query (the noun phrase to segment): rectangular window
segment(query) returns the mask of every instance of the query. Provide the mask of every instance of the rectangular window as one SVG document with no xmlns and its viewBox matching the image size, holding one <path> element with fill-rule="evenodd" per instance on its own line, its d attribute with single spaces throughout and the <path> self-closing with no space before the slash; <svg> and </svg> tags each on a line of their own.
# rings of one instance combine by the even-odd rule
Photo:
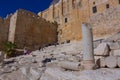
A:
<svg viewBox="0 0 120 80">
<path fill-rule="evenodd" d="M 108 9 L 110 7 L 109 4 L 106 4 L 106 8 Z"/>
<path fill-rule="evenodd" d="M 66 19 L 65 17 L 65 23 L 69 22 L 68 21 L 67 17 Z"/>
<path fill-rule="evenodd" d="M 97 11 L 97 7 L 95 5 L 93 8 L 93 13 L 96 13 Z"/>
<path fill-rule="evenodd" d="M 95 2 L 92 3 L 95 5 Z"/>
</svg>

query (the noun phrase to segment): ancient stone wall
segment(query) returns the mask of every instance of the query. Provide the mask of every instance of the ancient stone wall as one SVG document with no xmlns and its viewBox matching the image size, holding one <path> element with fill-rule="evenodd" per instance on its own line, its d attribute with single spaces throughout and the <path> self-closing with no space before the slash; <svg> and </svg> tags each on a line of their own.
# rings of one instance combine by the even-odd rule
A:
<svg viewBox="0 0 120 80">
<path fill-rule="evenodd" d="M 110 8 L 109 10 L 105 10 L 104 12 L 96 14 L 92 16 L 91 15 L 90 22 L 93 27 L 93 32 L 95 37 L 98 36 L 96 37 L 101 37 L 107 35 L 111 35 L 112 34 L 120 31 L 120 23 L 119 25 L 120 21 L 120 6 L 115 7 L 117 8 Z"/>
<path fill-rule="evenodd" d="M 2 33 L 3 23 L 4 22 L 2 18 L 0 18 L 0 49 L 2 46 L 2 41 L 3 43 L 2 35 L 3 31 Z"/>
<path fill-rule="evenodd" d="M 63 42 L 67 40 L 80 40 L 82 38 L 81 33 L 81 28 L 82 22 L 89 22 L 89 19 L 90 17 L 99 13 L 101 13 L 112 8 L 116 8 L 120 4 L 119 0 L 58 0 L 60 1 L 54 4 L 50 5 L 50 7 L 44 11 L 43 11 L 39 13 L 38 14 L 38 15 L 47 20 L 52 21 L 56 21 L 59 25 L 58 29 L 59 33 L 58 38 L 59 42 Z M 93 9 L 94 7 L 94 11 Z"/>
<path fill-rule="evenodd" d="M 11 20 L 10 27 L 11 25 L 14 26 L 10 29 L 8 30 L 11 31 L 12 29 L 12 33 L 11 33 L 13 37 L 12 37 L 11 41 L 15 42 L 17 44 L 18 48 L 29 47 L 29 48 L 38 49 L 40 47 L 42 47 L 46 45 L 56 43 L 57 41 L 57 24 L 51 23 L 42 18 L 35 14 L 31 12 L 24 10 L 21 9 L 17 11 L 16 12 L 11 18 L 12 22 Z M 15 33 L 14 31 L 15 29 Z"/>
<path fill-rule="evenodd" d="M 10 21 L 11 15 L 10 15 L 4 19 L 0 18 L 0 50 L 5 48 L 4 47 L 4 46 L 7 41 L 8 37 L 8 33 Z"/>
</svg>

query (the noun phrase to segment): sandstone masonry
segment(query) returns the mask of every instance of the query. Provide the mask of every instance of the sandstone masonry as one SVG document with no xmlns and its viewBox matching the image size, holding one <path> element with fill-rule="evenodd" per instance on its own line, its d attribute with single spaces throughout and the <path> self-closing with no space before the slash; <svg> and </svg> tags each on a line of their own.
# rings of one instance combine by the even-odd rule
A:
<svg viewBox="0 0 120 80">
<path fill-rule="evenodd" d="M 59 42 L 64 42 L 68 40 L 72 41 L 73 40 L 80 40 L 82 36 L 81 35 L 81 27 L 83 22 L 88 22 L 92 25 L 96 25 L 97 27 L 97 23 L 99 23 L 99 27 L 95 28 L 95 30 L 93 29 L 94 36 L 95 34 L 98 30 L 100 33 L 97 33 L 98 35 L 102 33 L 106 34 L 108 32 L 104 31 L 106 32 L 99 31 L 100 27 L 104 28 L 103 27 L 106 27 L 105 30 L 110 27 L 113 27 L 119 23 L 119 11 L 117 14 L 113 14 L 116 12 L 116 9 L 114 8 L 118 7 L 120 10 L 119 4 L 120 6 L 120 0 L 56 0 L 58 1 L 52 3 L 49 8 L 44 11 L 38 13 L 38 15 L 47 20 L 51 21 L 56 21 L 59 25 L 58 29 L 59 33 L 58 38 Z M 116 20 L 115 18 L 113 22 L 113 17 L 116 17 Z M 109 11 L 111 17 L 109 17 Z M 105 25 L 102 27 L 102 24 L 103 24 Z M 117 24 L 114 22 L 118 22 Z M 102 20 L 104 23 L 101 22 Z M 100 17 L 101 15 L 102 17 L 102 18 Z M 97 28 L 97 31 L 94 31 L 96 30 Z M 103 20 L 105 20 L 105 22 L 104 21 Z M 100 23 L 98 22 L 100 21 Z M 106 24 L 107 26 L 105 26 Z M 108 22 L 109 21 L 111 22 Z M 110 25 L 107 25 L 108 24 Z M 109 35 L 109 32 L 108 33 Z"/>
<path fill-rule="evenodd" d="M 37 15 L 28 11 L 20 9 L 21 10 L 17 10 L 11 18 L 10 23 L 9 33 L 9 37 L 8 40 L 12 42 L 14 42 L 19 46 L 17 47 L 21 48 L 25 46 L 27 47 L 31 46 L 30 47 L 35 49 L 44 46 L 44 45 L 53 44 L 57 42 L 57 24 L 51 23 L 47 21 L 44 19 L 43 19 Z"/>
<path fill-rule="evenodd" d="M 8 41 L 15 43 L 16 43 L 18 48 L 22 48 L 27 47 L 31 49 L 39 49 L 39 47 L 44 47 L 45 45 L 57 43 L 57 24 L 52 22 L 47 21 L 44 19 L 33 13 L 32 12 L 21 9 L 18 10 L 11 16 L 4 20 L 0 18 L 0 44 L 1 44 L 0 46 L 4 46 L 4 43 Z"/>
<path fill-rule="evenodd" d="M 0 49 L 3 49 L 4 47 L 5 42 L 7 42 L 8 36 L 8 32 L 10 21 L 10 19 L 11 15 L 8 16 L 4 19 L 0 18 Z"/>
</svg>

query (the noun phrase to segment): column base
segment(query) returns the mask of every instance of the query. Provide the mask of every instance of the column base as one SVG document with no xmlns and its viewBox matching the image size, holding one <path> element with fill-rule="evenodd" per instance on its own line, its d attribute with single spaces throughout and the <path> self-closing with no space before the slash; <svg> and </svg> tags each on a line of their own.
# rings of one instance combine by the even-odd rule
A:
<svg viewBox="0 0 120 80">
<path fill-rule="evenodd" d="M 82 61 L 81 65 L 82 65 L 84 70 L 92 70 L 96 69 L 95 63 L 94 60 L 84 60 L 86 61 Z"/>
</svg>

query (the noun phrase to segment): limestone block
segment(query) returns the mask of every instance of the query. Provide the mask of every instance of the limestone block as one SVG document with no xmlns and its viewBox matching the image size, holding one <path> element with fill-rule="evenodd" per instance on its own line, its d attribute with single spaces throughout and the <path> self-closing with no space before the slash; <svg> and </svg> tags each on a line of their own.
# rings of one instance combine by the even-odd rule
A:
<svg viewBox="0 0 120 80">
<path fill-rule="evenodd" d="M 36 59 L 32 59 L 32 63 L 37 63 Z"/>
<path fill-rule="evenodd" d="M 23 75 L 28 76 L 28 75 L 30 72 L 30 67 L 29 66 L 25 66 L 21 68 L 21 71 Z"/>
<path fill-rule="evenodd" d="M 74 56 L 70 55 L 67 59 L 68 61 L 75 62 L 73 61 L 78 62 L 77 58 Z"/>
<path fill-rule="evenodd" d="M 16 66 L 12 66 L 11 69 L 12 71 L 16 71 L 18 68 Z"/>
<path fill-rule="evenodd" d="M 39 80 L 39 78 L 40 78 L 42 73 L 41 72 L 42 70 L 37 69 L 39 68 L 34 68 L 29 66 L 25 66 L 21 68 L 22 76 L 23 74 L 24 78 L 26 78 L 28 80 Z"/>
<path fill-rule="evenodd" d="M 39 65 L 40 69 L 43 65 L 43 63 L 40 62 Z"/>
<path fill-rule="evenodd" d="M 95 64 L 97 61 L 97 60 L 103 58 L 103 56 L 94 56 L 95 60 Z"/>
<path fill-rule="evenodd" d="M 108 43 L 102 43 L 95 49 L 94 50 L 94 54 L 100 56 L 105 56 L 109 55 L 109 48 L 107 44 Z"/>
<path fill-rule="evenodd" d="M 100 67 L 103 68 L 106 66 L 105 62 L 105 58 L 101 58 L 100 61 Z"/>
<path fill-rule="evenodd" d="M 58 68 L 47 68 L 45 72 L 42 76 L 40 80 L 79 80 L 76 75 L 69 73 L 66 72 L 61 70 Z"/>
<path fill-rule="evenodd" d="M 76 55 L 76 60 L 79 62 L 83 60 L 83 56 L 80 54 L 78 55 Z"/>
<path fill-rule="evenodd" d="M 98 39 L 100 40 L 96 40 L 92 43 L 94 44 L 94 48 L 98 48 L 97 47 L 102 41 L 102 39 Z"/>
<path fill-rule="evenodd" d="M 5 68 L 0 70 L 4 73 L 11 73 L 13 71 L 9 68 Z"/>
<path fill-rule="evenodd" d="M 110 56 L 113 56 L 114 49 L 113 51 L 112 49 L 109 53 Z"/>
<path fill-rule="evenodd" d="M 73 62 L 63 61 L 59 63 L 59 66 L 65 69 L 72 70 L 76 70 L 74 71 L 79 70 L 80 70 L 80 68 L 81 64 L 77 62 Z"/>
<path fill-rule="evenodd" d="M 118 42 L 112 43 L 114 42 L 111 42 L 107 45 L 109 45 L 110 49 L 115 50 L 113 49 L 117 50 L 115 49 L 120 49 L 120 44 Z"/>
<path fill-rule="evenodd" d="M 108 40 L 116 41 L 120 41 L 120 32 L 117 33 L 107 39 Z"/>
<path fill-rule="evenodd" d="M 114 50 L 110 53 L 114 56 L 120 56 L 120 49 L 118 50 Z"/>
<path fill-rule="evenodd" d="M 117 64 L 120 69 L 120 57 L 118 57 L 117 60 Z"/>
<path fill-rule="evenodd" d="M 81 63 L 81 68 L 80 66 L 81 70 L 91 70 L 96 69 L 95 61 L 91 60 L 86 61 L 88 60 L 84 61 L 84 59 Z"/>
<path fill-rule="evenodd" d="M 31 66 L 30 70 L 30 74 L 31 74 L 30 78 L 32 79 L 29 80 L 39 80 L 42 74 L 41 71 L 37 70 L 39 69 L 33 68 Z"/>
<path fill-rule="evenodd" d="M 58 67 L 58 65 L 59 61 L 57 60 L 53 60 L 55 61 L 52 61 L 48 63 L 46 63 L 46 67 Z"/>
<path fill-rule="evenodd" d="M 107 67 L 111 68 L 115 68 L 117 65 L 117 57 L 115 56 L 109 56 L 105 58 L 105 63 Z"/>
</svg>

